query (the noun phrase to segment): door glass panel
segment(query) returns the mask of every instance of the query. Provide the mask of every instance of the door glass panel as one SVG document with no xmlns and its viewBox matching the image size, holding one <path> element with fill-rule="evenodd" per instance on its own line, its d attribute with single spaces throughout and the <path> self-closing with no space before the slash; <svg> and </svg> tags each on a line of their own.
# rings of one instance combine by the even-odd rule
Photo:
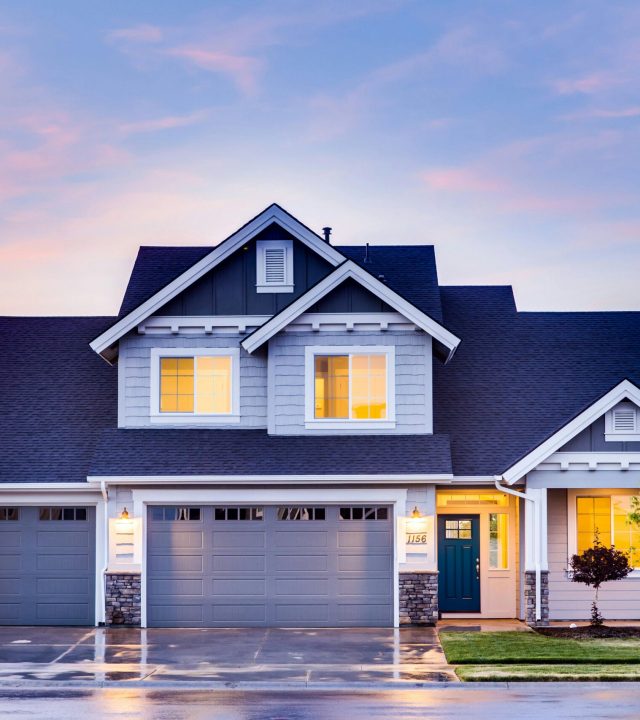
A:
<svg viewBox="0 0 640 720">
<path fill-rule="evenodd" d="M 490 513 L 489 518 L 489 565 L 490 569 L 508 569 L 508 515 L 505 513 Z"/>
</svg>

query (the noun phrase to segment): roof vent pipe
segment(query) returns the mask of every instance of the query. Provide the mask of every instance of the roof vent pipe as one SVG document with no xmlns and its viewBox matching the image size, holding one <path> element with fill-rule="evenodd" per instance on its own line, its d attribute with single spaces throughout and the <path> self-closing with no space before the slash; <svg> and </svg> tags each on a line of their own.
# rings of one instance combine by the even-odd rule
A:
<svg viewBox="0 0 640 720">
<path fill-rule="evenodd" d="M 330 244 L 330 236 L 332 231 L 332 227 L 324 227 L 322 228 L 324 236 L 324 239 L 326 243 Z"/>
<path fill-rule="evenodd" d="M 369 243 L 366 243 L 365 249 L 364 262 L 365 263 L 369 263 L 371 262 L 369 254 Z"/>
</svg>

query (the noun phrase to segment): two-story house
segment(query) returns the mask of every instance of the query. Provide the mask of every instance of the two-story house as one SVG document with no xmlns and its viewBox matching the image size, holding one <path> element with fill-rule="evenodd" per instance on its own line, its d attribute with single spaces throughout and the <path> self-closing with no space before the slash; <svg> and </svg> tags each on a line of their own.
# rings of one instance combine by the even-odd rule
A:
<svg viewBox="0 0 640 720">
<path fill-rule="evenodd" d="M 139 251 L 118 317 L 5 317 L 0 320 L 0 624 L 72 624 L 127 623 L 148 626 L 391 626 L 409 622 L 433 622 L 441 615 L 522 618 L 531 623 L 589 617 L 590 593 L 569 580 L 568 557 L 593 543 L 595 533 L 630 553 L 638 573 L 602 592 L 602 609 L 609 618 L 640 618 L 640 531 L 627 517 L 640 484 L 640 313 L 522 313 L 517 310 L 510 287 L 440 287 L 433 246 L 337 246 L 274 204 L 215 247 L 143 247 Z"/>
</svg>

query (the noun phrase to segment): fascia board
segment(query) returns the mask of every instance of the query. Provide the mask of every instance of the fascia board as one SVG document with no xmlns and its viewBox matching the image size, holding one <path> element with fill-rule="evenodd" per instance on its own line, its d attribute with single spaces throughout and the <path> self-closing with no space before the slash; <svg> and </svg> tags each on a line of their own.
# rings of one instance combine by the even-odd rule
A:
<svg viewBox="0 0 640 720">
<path fill-rule="evenodd" d="M 247 337 L 241 343 L 244 349 L 251 353 L 342 282 L 348 278 L 352 278 L 390 305 L 409 320 L 450 349 L 450 358 L 460 342 L 460 339 L 381 282 L 376 279 L 352 261 L 347 260 L 329 275 Z"/>
<path fill-rule="evenodd" d="M 452 474 L 433 474 L 335 475 L 193 475 L 176 476 L 172 475 L 142 476 L 131 475 L 123 476 L 88 476 L 87 483 L 98 487 L 102 481 L 109 485 L 173 485 L 176 489 L 190 484 L 196 485 L 211 484 L 237 485 L 261 483 L 279 485 L 294 485 L 343 484 L 347 485 L 356 484 L 433 483 L 449 484 L 453 478 Z"/>
<path fill-rule="evenodd" d="M 536 467 L 570 440 L 622 400 L 629 399 L 640 405 L 640 389 L 630 381 L 625 379 L 554 434 L 517 462 L 501 475 L 508 485 L 512 485 Z"/>
<path fill-rule="evenodd" d="M 227 258 L 244 243 L 249 241 L 270 224 L 275 221 L 299 240 L 314 250 L 322 257 L 334 266 L 344 261 L 344 256 L 277 205 L 272 205 L 242 228 L 221 243 L 202 259 L 91 342 L 90 346 L 96 353 L 101 353 L 142 321 Z"/>
</svg>

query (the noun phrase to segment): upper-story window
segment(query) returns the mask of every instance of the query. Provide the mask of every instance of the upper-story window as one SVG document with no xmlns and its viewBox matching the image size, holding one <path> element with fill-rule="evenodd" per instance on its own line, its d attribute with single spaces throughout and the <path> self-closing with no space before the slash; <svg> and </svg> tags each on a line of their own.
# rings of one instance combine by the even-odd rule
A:
<svg viewBox="0 0 640 720">
<path fill-rule="evenodd" d="M 275 240 L 271 241 L 256 241 L 256 289 L 258 293 L 282 293 L 293 292 L 294 288 L 293 269 L 293 244 L 291 240 Z"/>
<path fill-rule="evenodd" d="M 237 349 L 220 349 L 154 348 L 151 352 L 151 422 L 178 423 L 218 423 L 235 422 L 239 421 L 239 353 Z"/>
<path fill-rule="evenodd" d="M 389 428 L 395 426 L 395 355 L 393 346 L 373 347 L 347 347 L 306 347 L 306 391 L 305 424 L 307 428 L 328 429 L 347 427 L 367 429 Z"/>
<path fill-rule="evenodd" d="M 625 441 L 640 442 L 640 408 L 631 402 L 621 402 L 605 414 L 605 439 L 608 441 Z"/>
</svg>

